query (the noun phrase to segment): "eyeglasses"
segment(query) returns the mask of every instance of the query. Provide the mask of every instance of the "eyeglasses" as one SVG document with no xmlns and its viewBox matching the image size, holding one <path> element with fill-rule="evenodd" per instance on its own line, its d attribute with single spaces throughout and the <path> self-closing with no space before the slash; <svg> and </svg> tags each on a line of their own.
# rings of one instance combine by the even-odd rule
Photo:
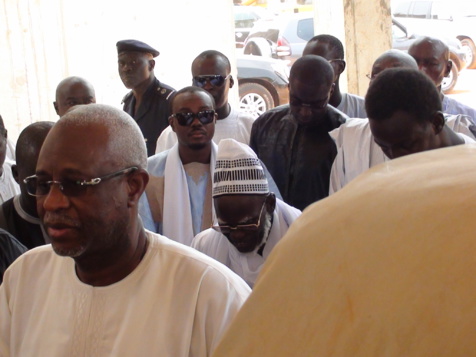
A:
<svg viewBox="0 0 476 357">
<path fill-rule="evenodd" d="M 265 200 L 262 205 L 258 219 L 258 222 L 255 224 L 240 224 L 235 226 L 221 225 L 212 225 L 211 228 L 216 231 L 221 233 L 224 235 L 228 235 L 233 231 L 239 230 L 246 231 L 256 231 L 259 227 L 261 222 L 261 218 L 263 213 L 266 202 L 266 200 Z"/>
<path fill-rule="evenodd" d="M 215 110 L 205 110 L 197 113 L 187 112 L 189 113 L 183 113 L 179 112 L 171 115 L 170 118 L 174 117 L 176 118 L 178 123 L 182 126 L 187 126 L 191 125 L 195 117 L 196 118 L 204 125 L 209 124 L 215 119 L 216 114 Z"/>
<path fill-rule="evenodd" d="M 366 77 L 370 80 L 374 80 L 377 76 L 378 74 L 373 75 L 371 74 L 366 74 Z"/>
<path fill-rule="evenodd" d="M 331 63 L 337 62 L 341 62 L 345 60 L 341 59 L 330 59 L 332 60 L 328 60 L 328 63 L 333 64 Z"/>
<path fill-rule="evenodd" d="M 61 181 L 45 180 L 37 177 L 37 175 L 33 175 L 26 178 L 22 181 L 25 183 L 28 194 L 32 196 L 39 197 L 48 195 L 53 184 L 57 184 L 64 195 L 70 197 L 74 197 L 79 196 L 85 193 L 88 187 L 95 186 L 104 181 L 121 175 L 125 175 L 138 169 L 138 167 L 131 167 L 100 177 L 94 178 L 90 180 L 77 180 L 65 179 Z"/>
<path fill-rule="evenodd" d="M 201 76 L 197 76 L 193 77 L 193 84 L 198 87 L 204 87 L 205 85 L 208 80 L 210 84 L 215 87 L 221 87 L 230 76 L 230 75 L 225 76 L 221 75 L 199 75 Z"/>
<path fill-rule="evenodd" d="M 311 110 L 320 110 L 326 107 L 328 103 L 328 97 L 325 98 L 311 103 L 304 103 L 294 98 L 291 98 L 289 102 L 290 106 L 299 107 L 306 107 L 310 109 Z"/>
</svg>

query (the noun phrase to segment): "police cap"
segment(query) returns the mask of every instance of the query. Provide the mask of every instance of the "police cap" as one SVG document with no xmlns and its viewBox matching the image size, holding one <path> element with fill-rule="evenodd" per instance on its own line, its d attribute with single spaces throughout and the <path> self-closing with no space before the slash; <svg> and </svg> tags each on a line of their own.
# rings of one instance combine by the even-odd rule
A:
<svg viewBox="0 0 476 357">
<path fill-rule="evenodd" d="M 143 42 L 136 40 L 121 40 L 116 43 L 117 50 L 119 55 L 122 52 L 134 51 L 135 52 L 142 52 L 149 53 L 153 55 L 153 57 L 157 57 L 160 53 L 156 50 L 147 44 Z"/>
</svg>

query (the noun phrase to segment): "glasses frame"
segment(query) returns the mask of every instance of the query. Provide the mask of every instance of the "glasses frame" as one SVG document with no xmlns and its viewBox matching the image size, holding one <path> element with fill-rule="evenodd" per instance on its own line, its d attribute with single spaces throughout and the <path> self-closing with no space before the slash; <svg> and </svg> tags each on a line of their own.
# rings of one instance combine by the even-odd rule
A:
<svg viewBox="0 0 476 357">
<path fill-rule="evenodd" d="M 255 224 L 239 224 L 235 226 L 223 225 L 212 225 L 210 228 L 224 235 L 226 235 L 234 231 L 242 229 L 249 229 L 256 230 L 260 227 L 261 219 L 263 215 L 264 209 L 267 202 L 267 197 L 270 195 L 268 194 L 261 208 L 257 223 Z M 224 233 L 222 229 L 226 229 Z"/>
<path fill-rule="evenodd" d="M 231 74 L 226 75 L 228 76 L 218 75 L 202 75 L 194 76 L 193 78 L 193 82 L 195 86 L 202 88 L 205 86 L 207 81 L 214 87 L 222 87 L 225 83 L 231 76 Z M 220 78 L 220 82 L 223 81 L 221 84 L 217 85 L 212 83 L 212 81 L 217 79 Z M 202 81 L 198 80 L 201 79 Z"/>
<path fill-rule="evenodd" d="M 69 180 L 71 184 L 81 187 L 85 186 L 85 188 L 92 186 L 95 186 L 105 181 L 118 176 L 123 175 L 129 174 L 129 173 L 139 169 L 138 167 L 135 166 L 127 168 L 99 177 L 93 178 L 89 180 Z M 57 184 L 61 192 L 66 196 L 71 197 L 75 197 L 79 196 L 83 194 L 83 191 L 72 195 L 65 192 L 64 185 L 64 180 L 60 181 L 52 180 L 44 182 L 49 188 L 48 192 L 44 194 L 38 194 L 30 192 L 29 187 L 32 181 L 38 178 L 36 174 L 31 176 L 27 177 L 23 180 L 26 186 L 28 194 L 35 197 L 43 197 L 48 195 L 51 191 L 51 185 Z"/>
<path fill-rule="evenodd" d="M 179 125 L 184 126 L 190 126 L 193 122 L 196 117 L 199 120 L 202 125 L 206 125 L 212 123 L 215 118 L 217 114 L 215 110 L 211 109 L 210 110 L 206 110 L 200 111 L 196 113 L 190 112 L 182 113 L 184 112 L 173 113 L 175 114 L 170 115 L 169 119 L 172 118 L 176 118 Z M 210 113 L 213 112 L 213 119 L 205 122 L 201 119 L 206 117 L 204 113 L 208 114 L 212 114 Z M 184 116 L 183 119 L 179 117 Z M 186 116 L 187 118 L 184 117 Z"/>
</svg>

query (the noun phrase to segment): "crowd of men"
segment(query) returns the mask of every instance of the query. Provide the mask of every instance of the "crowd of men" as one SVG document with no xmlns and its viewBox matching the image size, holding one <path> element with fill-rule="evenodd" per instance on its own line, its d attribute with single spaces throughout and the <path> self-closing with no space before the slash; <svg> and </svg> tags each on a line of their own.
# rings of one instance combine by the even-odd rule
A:
<svg viewBox="0 0 476 357">
<path fill-rule="evenodd" d="M 177 91 L 154 76 L 155 59 L 160 53 L 148 44 L 132 39 L 117 42 L 119 76 L 130 92 L 123 98 L 123 111 L 97 102 L 93 85 L 82 77 L 67 77 L 58 84 L 54 106 L 59 118 L 58 122 L 36 122 L 23 129 L 14 149 L 9 148 L 7 130 L 0 119 L 0 279 L 0 356 L 149 356 L 209 356 L 216 350 L 216 356 L 277 355 L 282 330 L 296 330 L 289 336 L 300 335 L 317 321 L 300 313 L 298 326 L 292 326 L 293 302 L 314 309 L 309 293 L 318 289 L 310 283 L 315 277 L 311 256 L 303 252 L 318 250 L 317 240 L 324 246 L 338 233 L 321 228 L 336 216 L 335 225 L 352 225 L 351 214 L 336 214 L 343 207 L 333 203 L 359 193 L 358 183 L 371 167 L 411 154 L 474 143 L 476 111 L 442 94 L 441 81 L 452 70 L 448 47 L 441 41 L 427 36 L 416 40 L 407 53 L 389 49 L 374 61 L 366 98 L 340 91 L 339 80 L 346 67 L 343 45 L 334 35 L 317 35 L 308 42 L 301 57 L 292 66 L 289 78 L 289 103 L 266 112 L 255 120 L 228 102 L 228 91 L 235 83 L 227 56 L 213 49 L 199 53 L 191 64 L 191 85 Z M 265 263 L 269 256 L 278 270 L 291 259 L 299 266 L 277 275 Z M 288 344 L 302 355 L 313 355 L 312 351 L 331 350 L 309 343 L 315 350 L 298 349 L 293 336 Z M 280 258 L 283 252 L 280 242 L 286 235 L 284 246 L 294 246 L 301 256 Z M 272 294 L 283 295 L 275 301 L 291 306 L 281 322 L 279 303 L 266 304 Z M 253 322 L 253 334 L 246 324 L 250 317 L 265 316 L 268 324 Z M 257 288 L 257 299 L 250 298 L 242 312 L 238 312 L 253 288 Z M 318 237 L 312 240 L 315 222 L 322 222 Z M 237 313 L 238 317 L 219 347 L 219 342 Z M 263 326 L 277 333 L 263 339 Z M 287 285 L 292 286 L 288 303 L 283 297 Z M 244 334 L 253 335 L 237 349 Z M 354 202 L 356 218 L 363 216 Z M 473 152 L 459 150 L 460 157 Z M 311 241 L 300 240 L 300 233 Z"/>
</svg>

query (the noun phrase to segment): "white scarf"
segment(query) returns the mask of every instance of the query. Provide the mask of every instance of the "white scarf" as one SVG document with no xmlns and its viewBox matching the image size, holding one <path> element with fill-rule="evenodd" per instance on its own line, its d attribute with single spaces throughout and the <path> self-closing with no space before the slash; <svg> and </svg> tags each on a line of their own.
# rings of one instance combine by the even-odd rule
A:
<svg viewBox="0 0 476 357">
<path fill-rule="evenodd" d="M 176 241 L 189 246 L 194 237 L 190 200 L 186 175 L 179 153 L 177 142 L 170 150 L 167 156 L 164 173 L 165 180 L 164 185 L 163 226 L 163 235 Z M 217 145 L 211 141 L 210 177 L 212 180 L 215 167 Z M 212 211 L 213 217 L 215 217 L 214 210 L 212 204 Z"/>
<path fill-rule="evenodd" d="M 257 253 L 259 246 L 254 251 L 249 253 L 241 253 L 228 241 L 229 249 L 230 269 L 241 276 L 252 288 L 267 257 L 278 242 L 284 236 L 292 222 L 302 213 L 299 210 L 286 204 L 282 201 L 278 199 L 276 201 L 276 207 L 273 216 L 273 222 L 262 256 Z"/>
</svg>

